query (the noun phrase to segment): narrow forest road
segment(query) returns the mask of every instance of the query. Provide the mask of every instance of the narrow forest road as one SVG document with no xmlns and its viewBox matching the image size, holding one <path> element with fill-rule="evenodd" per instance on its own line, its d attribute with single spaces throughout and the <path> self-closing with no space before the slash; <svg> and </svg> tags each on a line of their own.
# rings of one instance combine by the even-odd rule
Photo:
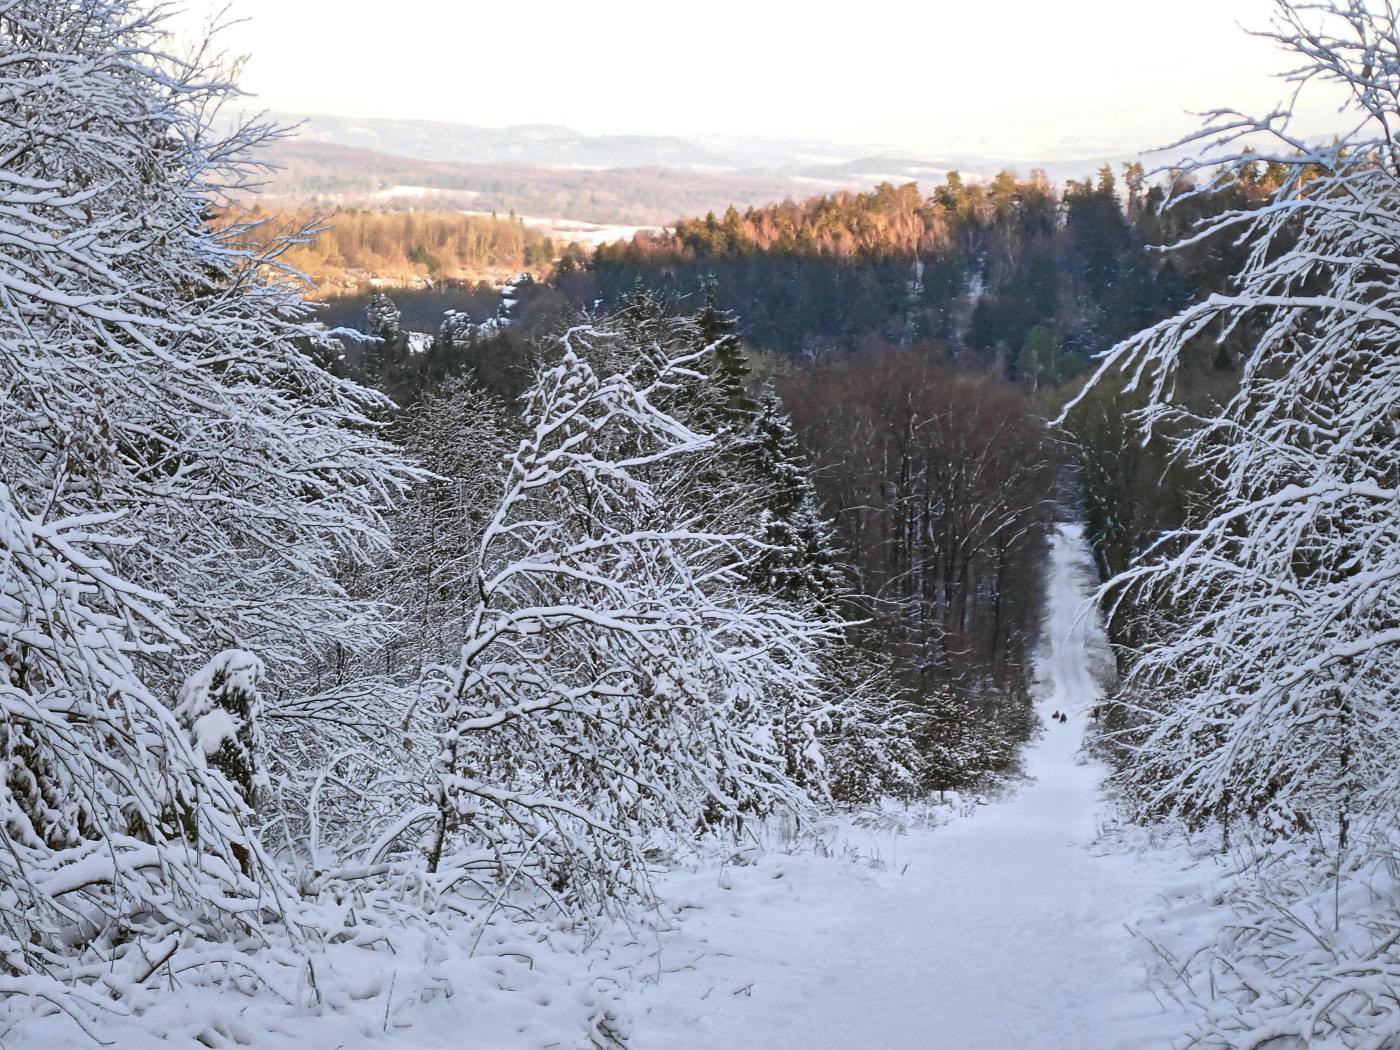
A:
<svg viewBox="0 0 1400 1050">
<path fill-rule="evenodd" d="M 1080 527 L 1060 525 L 1052 545 L 1042 677 L 1046 729 L 1025 754 L 1028 779 L 1009 800 L 980 807 L 972 817 L 900 838 L 887 871 L 876 876 L 822 877 L 814 863 L 785 857 L 786 868 L 739 880 L 753 869 L 735 871 L 729 904 L 688 913 L 685 924 L 698 930 L 691 962 L 673 952 L 662 964 L 670 970 L 644 998 L 630 1046 L 635 1050 L 1129 1050 L 1168 1047 L 1187 1022 L 1144 989 L 1144 947 L 1123 925 L 1147 911 L 1169 872 L 1127 855 L 1099 855 L 1087 848 L 1095 836 L 1103 768 L 1077 759 L 1097 688 L 1089 671 L 1102 635 L 1075 622 L 1091 576 Z M 1049 721 L 1055 708 L 1069 713 L 1067 723 Z"/>
</svg>

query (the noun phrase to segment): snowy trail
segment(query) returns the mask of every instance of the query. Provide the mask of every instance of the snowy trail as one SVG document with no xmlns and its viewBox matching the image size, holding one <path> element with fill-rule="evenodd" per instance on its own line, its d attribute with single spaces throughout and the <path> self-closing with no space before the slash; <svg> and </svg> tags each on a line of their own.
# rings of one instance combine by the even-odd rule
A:
<svg viewBox="0 0 1400 1050">
<path fill-rule="evenodd" d="M 1078 526 L 1061 525 L 1053 541 L 1047 604 L 1047 652 L 1041 662 L 1047 728 L 1025 755 L 1030 780 L 1010 800 L 981 808 L 971 818 L 901 838 L 884 874 L 863 876 L 819 858 L 784 858 L 770 870 L 739 869 L 724 904 L 687 913 L 686 927 L 695 937 L 689 960 L 674 950 L 661 963 L 668 972 L 639 1006 L 634 1050 L 733 1050 L 846 1050 L 1128 1050 L 1166 1047 L 1186 1023 L 1144 989 L 1143 949 L 1122 924 L 1153 909 L 1153 898 L 1170 874 L 1129 856 L 1096 854 L 1086 847 L 1095 835 L 1103 768 L 1075 761 L 1097 690 L 1090 670 L 1102 635 L 1075 622 L 1089 579 L 1086 547 Z M 1049 712 L 1066 710 L 1070 721 L 1050 723 Z M 715 900 L 713 884 L 696 899 Z"/>
</svg>

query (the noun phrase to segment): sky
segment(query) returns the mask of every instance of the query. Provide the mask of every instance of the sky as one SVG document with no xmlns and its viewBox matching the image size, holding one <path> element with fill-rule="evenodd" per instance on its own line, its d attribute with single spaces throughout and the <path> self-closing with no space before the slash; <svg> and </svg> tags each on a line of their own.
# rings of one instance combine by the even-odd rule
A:
<svg viewBox="0 0 1400 1050">
<path fill-rule="evenodd" d="M 925 156 L 971 151 L 1038 161 L 1132 152 L 1165 144 L 1197 126 L 1191 113 L 1224 106 L 1266 112 L 1284 96 L 1285 55 L 1241 29 L 1268 26 L 1273 0 L 1179 0 L 1157 5 L 1127 0 L 871 0 L 841 5 L 783 0 L 529 0 L 521 3 L 445 0 L 232 0 L 230 16 L 244 20 L 224 34 L 224 48 L 249 57 L 241 81 L 260 107 L 283 113 L 426 119 L 492 126 L 526 123 L 562 124 L 583 132 L 819 139 L 843 144 L 877 143 Z M 182 33 L 201 23 L 229 0 L 183 0 Z M 1310 134 L 1331 130 L 1336 120 L 1325 107 L 1301 113 L 1300 129 Z"/>
</svg>

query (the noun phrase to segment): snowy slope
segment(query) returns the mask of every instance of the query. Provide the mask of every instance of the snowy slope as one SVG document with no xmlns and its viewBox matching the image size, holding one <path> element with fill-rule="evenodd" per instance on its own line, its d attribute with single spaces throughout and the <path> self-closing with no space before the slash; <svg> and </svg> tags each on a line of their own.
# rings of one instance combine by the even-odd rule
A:
<svg viewBox="0 0 1400 1050">
<path fill-rule="evenodd" d="M 1089 581 L 1087 551 L 1079 528 L 1065 524 L 1055 536 L 1051 558 L 1042 708 L 1048 728 L 1026 755 L 1027 782 L 1013 797 L 939 829 L 911 831 L 885 858 L 886 871 L 876 876 L 816 858 L 774 860 L 732 872 L 729 899 L 686 915 L 695 967 L 666 976 L 637 1010 L 633 1050 L 892 1048 L 942 1050 L 1124 1050 L 1165 1046 L 1188 1025 L 1182 1014 L 1165 1011 L 1145 987 L 1145 949 L 1123 924 L 1156 908 L 1158 888 L 1170 882 L 1177 859 L 1102 855 L 1090 849 L 1101 807 L 1101 767 L 1080 762 L 1079 748 L 1097 692 L 1092 673 L 1102 634 L 1077 620 Z M 1050 722 L 1047 715 L 1056 708 L 1069 712 L 1068 723 Z M 678 945 L 665 958 L 677 969 L 685 963 Z"/>
<path fill-rule="evenodd" d="M 1144 916 L 1161 931 L 1164 905 L 1199 908 L 1199 876 L 1181 851 L 1136 856 L 1094 850 L 1103 769 L 1080 761 L 1079 747 L 1097 691 L 1091 670 L 1102 657 L 1102 635 L 1078 617 L 1088 584 L 1087 554 L 1078 528 L 1062 525 L 1052 547 L 1042 702 L 1047 728 L 1026 754 L 1027 782 L 1007 801 L 888 812 L 875 827 L 834 820 L 815 853 L 807 836 L 769 842 L 769 852 L 744 851 L 718 870 L 708 860 L 663 878 L 664 917 L 608 930 L 584 952 L 579 935 L 503 924 L 476 945 L 470 923 L 454 948 L 429 945 L 408 929 L 395 936 L 395 952 L 368 952 L 342 945 L 316 958 L 321 983 L 337 988 L 318 1006 L 305 988 L 289 989 L 289 1002 L 185 982 L 147 997 L 140 1017 L 111 1021 L 102 1034 L 123 1050 L 199 1045 L 281 1050 L 311 1046 L 397 1050 L 588 1050 L 594 1045 L 586 1019 L 607 1008 L 629 1050 L 1149 1050 L 1169 1046 L 1190 1024 L 1181 1012 L 1165 1010 L 1146 989 L 1147 948 L 1124 927 Z M 8 1050 L 54 1050 L 95 1045 L 60 1015 L 0 1017 L 0 1044 Z M 1066 724 L 1048 720 L 1054 708 L 1069 712 Z"/>
</svg>

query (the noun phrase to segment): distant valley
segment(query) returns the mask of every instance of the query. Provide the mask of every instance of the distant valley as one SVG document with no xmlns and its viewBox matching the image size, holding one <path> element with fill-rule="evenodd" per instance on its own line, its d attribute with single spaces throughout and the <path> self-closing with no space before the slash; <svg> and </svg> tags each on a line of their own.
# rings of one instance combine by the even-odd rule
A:
<svg viewBox="0 0 1400 1050">
<path fill-rule="evenodd" d="M 665 225 L 684 215 L 764 203 L 856 184 L 846 179 L 805 181 L 762 173 L 710 172 L 663 167 L 573 168 L 502 162 L 480 163 L 428 160 L 297 138 L 278 143 L 268 150 L 270 160 L 279 167 L 261 194 L 269 206 L 355 207 L 382 210 L 433 209 L 526 214 L 600 224 L 636 226 Z"/>
<path fill-rule="evenodd" d="M 638 135 L 590 136 L 555 124 L 491 128 L 417 120 L 385 120 L 273 115 L 296 131 L 266 150 L 272 169 L 254 201 L 264 212 L 326 215 L 343 225 L 351 212 L 424 217 L 411 234 L 408 225 L 361 216 L 355 235 L 337 234 L 337 243 L 296 251 L 289 259 L 310 274 L 322 294 L 337 294 L 371 284 L 421 286 L 445 280 L 498 283 L 523 269 L 539 273 L 571 243 L 586 249 L 672 226 L 679 219 L 847 190 L 866 191 L 881 183 L 935 185 L 955 169 L 968 178 L 985 179 L 1003 170 L 1044 170 L 1052 182 L 1084 175 L 1111 158 L 1089 157 L 1046 165 L 980 156 L 921 157 L 872 143 L 845 145 L 799 140 L 692 139 Z"/>
<path fill-rule="evenodd" d="M 457 207 L 622 225 L 665 225 L 680 217 L 845 189 L 868 189 L 881 182 L 940 181 L 950 169 L 972 178 L 989 178 L 1003 170 L 1045 170 L 1052 183 L 1083 176 L 1101 166 L 1135 158 L 1093 154 L 1047 163 L 1031 158 L 945 153 L 916 154 L 878 142 L 843 144 L 795 139 L 701 139 L 637 135 L 588 135 L 554 124 L 496 128 L 418 120 L 361 119 L 276 114 L 275 120 L 296 127 L 295 136 L 273 146 L 269 158 L 282 167 L 266 190 L 274 199 L 362 207 Z"/>
</svg>

